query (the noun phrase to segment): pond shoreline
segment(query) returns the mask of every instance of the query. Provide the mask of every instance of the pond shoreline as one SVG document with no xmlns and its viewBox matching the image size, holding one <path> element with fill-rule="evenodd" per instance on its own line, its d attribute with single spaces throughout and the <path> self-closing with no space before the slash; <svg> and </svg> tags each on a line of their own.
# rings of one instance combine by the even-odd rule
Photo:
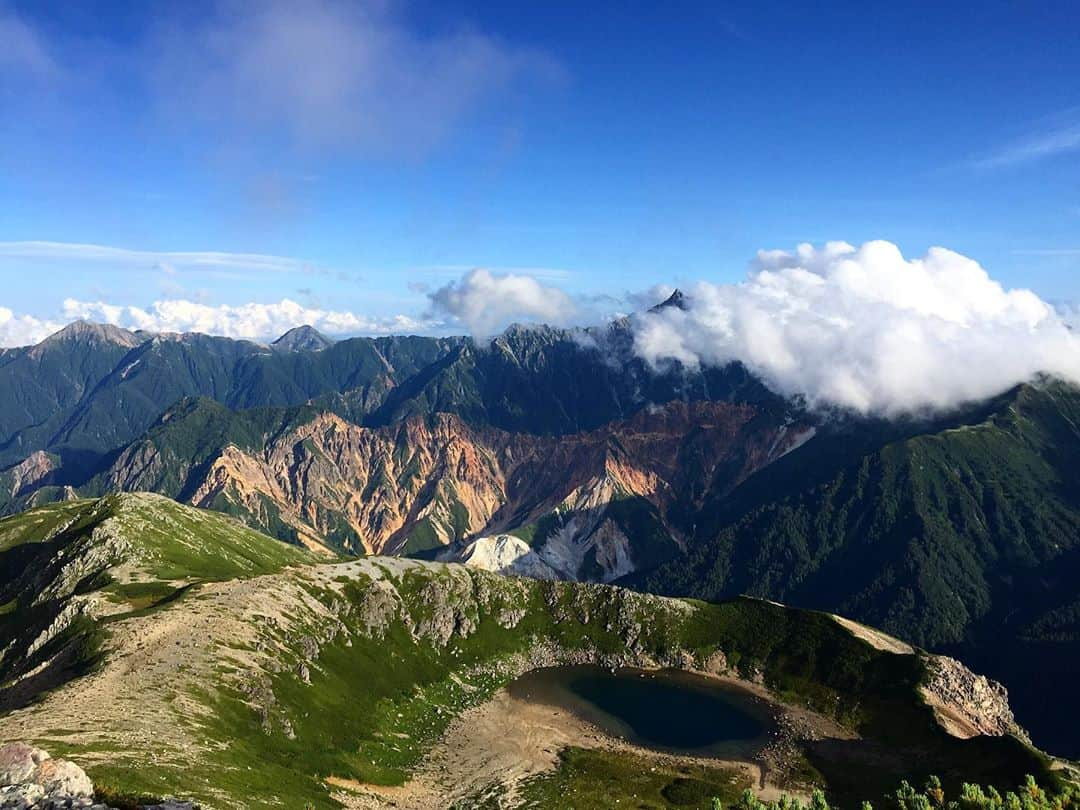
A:
<svg viewBox="0 0 1080 810">
<path fill-rule="evenodd" d="M 513 698 L 568 711 L 603 734 L 660 754 L 719 759 L 755 759 L 777 732 L 779 713 L 772 702 L 740 687 L 683 670 L 630 667 L 609 668 L 592 665 L 573 665 L 535 669 L 519 677 L 505 687 Z"/>
<path fill-rule="evenodd" d="M 594 749 L 640 756 L 660 763 L 690 765 L 729 770 L 741 774 L 759 797 L 773 801 L 783 794 L 807 796 L 806 787 L 791 783 L 787 778 L 799 741 L 828 738 L 851 739 L 854 735 L 833 721 L 808 710 L 779 702 L 764 686 L 725 675 L 690 671 L 694 675 L 762 700 L 777 716 L 776 731 L 758 755 L 750 758 L 723 758 L 666 753 L 611 736 L 566 709 L 514 697 L 507 688 L 500 689 L 491 699 L 464 712 L 453 721 L 407 783 L 393 788 L 337 780 L 331 784 L 340 789 L 334 796 L 351 810 L 384 807 L 389 803 L 401 810 L 433 810 L 446 807 L 453 801 L 495 791 L 512 803 L 525 780 L 558 768 L 560 751 L 570 747 Z M 662 668 L 635 668 L 647 672 L 661 672 Z"/>
</svg>

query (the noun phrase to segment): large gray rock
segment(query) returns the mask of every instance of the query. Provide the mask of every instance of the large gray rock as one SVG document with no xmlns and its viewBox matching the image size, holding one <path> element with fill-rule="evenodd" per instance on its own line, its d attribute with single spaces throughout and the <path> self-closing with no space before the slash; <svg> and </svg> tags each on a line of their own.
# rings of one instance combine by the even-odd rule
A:
<svg viewBox="0 0 1080 810">
<path fill-rule="evenodd" d="M 17 785 L 32 781 L 33 776 L 39 765 L 50 758 L 47 752 L 22 742 L 11 742 L 0 747 L 0 786 Z"/>
<path fill-rule="evenodd" d="M 51 758 L 47 752 L 22 742 L 13 742 L 0 746 L 0 810 L 71 810 L 75 808 L 90 810 L 111 810 L 107 805 L 94 803 L 94 791 L 92 781 L 80 767 L 69 761 Z M 158 804 L 147 806 L 143 810 L 197 810 L 197 805 L 191 802 L 168 798 Z"/>
<path fill-rule="evenodd" d="M 64 760 L 47 759 L 39 764 L 33 776 L 33 781 L 40 785 L 50 795 L 70 797 L 91 797 L 94 792 L 92 782 L 85 772 L 78 766 L 71 762 Z"/>
</svg>

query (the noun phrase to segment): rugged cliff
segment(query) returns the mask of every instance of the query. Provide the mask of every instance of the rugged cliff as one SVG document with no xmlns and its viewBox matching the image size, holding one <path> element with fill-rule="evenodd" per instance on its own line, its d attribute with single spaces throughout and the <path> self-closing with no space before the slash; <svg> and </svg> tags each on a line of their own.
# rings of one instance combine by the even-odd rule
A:
<svg viewBox="0 0 1080 810">
<path fill-rule="evenodd" d="M 304 411 L 287 417 L 258 412 L 237 415 L 207 401 L 187 402 L 167 414 L 146 438 L 127 448 L 86 490 L 92 492 L 151 490 L 241 516 L 251 525 L 308 544 L 379 553 L 415 552 L 498 532 L 514 532 L 535 547 L 562 577 L 607 581 L 675 555 L 703 498 L 732 488 L 812 435 L 812 429 L 749 405 L 675 402 L 589 432 L 560 436 L 534 436 L 472 425 L 451 414 L 415 417 L 381 428 L 361 427 L 332 414 Z"/>
</svg>

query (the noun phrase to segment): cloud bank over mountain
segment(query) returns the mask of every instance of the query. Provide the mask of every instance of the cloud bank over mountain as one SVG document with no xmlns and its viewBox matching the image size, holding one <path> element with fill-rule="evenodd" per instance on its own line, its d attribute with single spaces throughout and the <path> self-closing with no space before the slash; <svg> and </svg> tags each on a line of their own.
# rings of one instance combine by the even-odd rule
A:
<svg viewBox="0 0 1080 810">
<path fill-rule="evenodd" d="M 1080 335 L 1076 308 L 1049 304 L 1027 289 L 1006 289 L 974 260 L 944 248 L 932 248 L 921 258 L 906 258 L 895 244 L 874 240 L 859 247 L 836 241 L 817 248 L 805 243 L 793 251 L 759 251 L 747 280 L 734 284 L 698 283 L 685 290 L 680 307 L 647 308 L 671 291 L 662 285 L 646 292 L 598 301 L 569 292 L 529 273 L 476 269 L 428 294 L 428 313 L 375 318 L 349 311 L 306 306 L 287 298 L 274 303 L 210 304 L 175 298 L 156 301 L 148 307 L 114 305 L 103 301 L 65 300 L 59 317 L 34 317 L 0 307 L 0 345 L 24 345 L 37 342 L 69 321 L 82 318 L 150 332 L 196 332 L 267 341 L 302 323 L 334 336 L 467 331 L 479 339 L 491 338 L 513 322 L 566 325 L 603 322 L 624 305 L 638 313 L 631 317 L 635 352 L 656 368 L 676 361 L 690 368 L 740 361 L 778 393 L 804 398 L 812 408 L 836 408 L 887 416 L 947 408 L 992 396 L 1044 372 L 1080 382 Z"/>
<path fill-rule="evenodd" d="M 8 307 L 0 306 L 0 348 L 10 347 L 34 344 L 62 328 L 67 322 L 39 318 L 29 315 L 22 315 L 16 313 Z"/>
<path fill-rule="evenodd" d="M 928 409 L 943 409 L 996 394 L 1043 371 L 1080 381 L 1080 337 L 1069 328 L 1060 313 L 1029 290 L 1005 290 L 976 261 L 944 248 L 931 248 L 923 258 L 907 259 L 893 243 L 875 240 L 858 247 L 839 241 L 818 248 L 803 244 L 794 251 L 760 251 L 748 280 L 734 285 L 699 284 L 688 290 L 685 309 L 671 307 L 635 316 L 635 348 L 644 359 L 657 365 L 675 360 L 691 367 L 740 361 L 782 394 L 803 396 L 814 407 L 833 406 L 889 416 Z"/>
<path fill-rule="evenodd" d="M 215 306 L 179 299 L 157 301 L 147 309 L 131 306 L 119 307 L 100 302 L 83 302 L 70 299 L 64 302 L 64 312 L 69 317 L 104 322 L 127 328 L 158 332 L 200 332 L 234 338 L 265 339 L 275 337 L 294 327 L 306 324 L 329 334 L 385 334 L 423 331 L 428 327 L 424 323 L 402 315 L 384 319 L 369 318 L 349 311 L 338 311 L 307 307 L 289 299 L 267 304 L 249 303 L 235 306 L 223 305 Z"/>
<path fill-rule="evenodd" d="M 491 337 L 513 322 L 518 321 L 564 326 L 573 322 L 583 314 L 580 307 L 571 296 L 558 287 L 545 285 L 532 275 L 511 273 L 494 273 L 485 269 L 474 269 L 465 274 L 460 280 L 449 283 L 429 295 L 433 314 L 447 316 L 464 325 L 477 338 Z"/>
<path fill-rule="evenodd" d="M 163 299 L 145 307 L 116 305 L 100 301 L 82 301 L 68 298 L 63 303 L 61 317 L 54 319 L 15 314 L 10 308 L 0 306 L 0 346 L 18 346 L 34 344 L 71 322 L 79 319 L 110 324 L 128 329 L 152 332 L 197 332 L 234 338 L 268 341 L 297 326 L 308 325 L 330 335 L 372 335 L 430 332 L 434 324 L 402 315 L 385 318 L 371 318 L 348 311 L 338 311 L 304 306 L 290 299 L 268 304 L 252 302 L 239 305 L 210 305 L 183 299 Z"/>
</svg>

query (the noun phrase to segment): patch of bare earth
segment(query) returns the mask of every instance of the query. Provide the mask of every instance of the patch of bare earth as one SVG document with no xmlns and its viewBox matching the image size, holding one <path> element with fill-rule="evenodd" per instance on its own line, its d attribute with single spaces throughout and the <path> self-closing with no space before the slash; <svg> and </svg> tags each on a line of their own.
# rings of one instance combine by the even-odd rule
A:
<svg viewBox="0 0 1080 810">
<path fill-rule="evenodd" d="M 876 649 L 887 652 L 904 655 L 912 655 L 916 652 L 913 647 L 904 642 L 878 630 L 837 615 L 831 615 L 835 621 L 858 638 L 866 642 Z"/>
</svg>

